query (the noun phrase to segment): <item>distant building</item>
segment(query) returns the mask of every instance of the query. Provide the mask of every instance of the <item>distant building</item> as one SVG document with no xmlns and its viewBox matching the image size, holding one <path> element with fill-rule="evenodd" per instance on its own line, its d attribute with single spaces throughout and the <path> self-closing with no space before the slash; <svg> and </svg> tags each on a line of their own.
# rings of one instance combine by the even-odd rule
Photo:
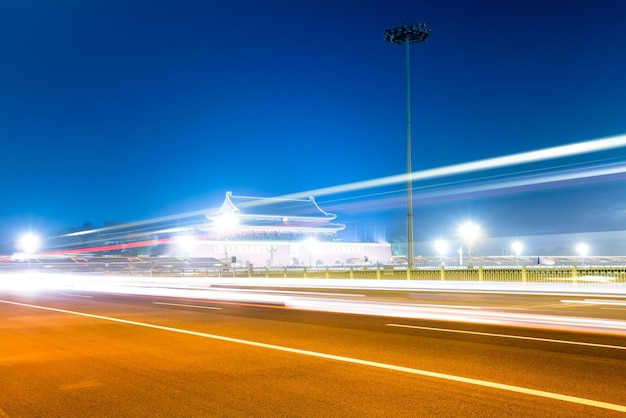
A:
<svg viewBox="0 0 626 418">
<path fill-rule="evenodd" d="M 321 241 L 333 241 L 338 231 L 345 229 L 345 225 L 334 223 L 336 215 L 324 211 L 318 206 L 313 197 L 305 199 L 262 198 L 254 197 L 234 196 L 231 192 L 227 192 L 224 202 L 216 212 L 205 214 L 209 222 L 209 230 L 242 240 L 284 240 L 293 241 L 311 238 Z"/>
<path fill-rule="evenodd" d="M 337 241 L 337 232 L 344 229 L 345 225 L 333 222 L 337 216 L 321 209 L 312 197 L 305 199 L 292 199 L 234 196 L 231 192 L 227 192 L 222 205 L 215 211 L 206 214 L 207 224 L 203 227 L 201 236 L 197 238 L 192 246 L 187 244 L 185 249 L 180 248 L 174 252 L 191 257 L 213 257 L 241 265 L 252 265 L 256 267 L 271 266 L 316 266 L 389 264 L 391 259 L 391 247 L 389 243 L 365 243 Z"/>
</svg>

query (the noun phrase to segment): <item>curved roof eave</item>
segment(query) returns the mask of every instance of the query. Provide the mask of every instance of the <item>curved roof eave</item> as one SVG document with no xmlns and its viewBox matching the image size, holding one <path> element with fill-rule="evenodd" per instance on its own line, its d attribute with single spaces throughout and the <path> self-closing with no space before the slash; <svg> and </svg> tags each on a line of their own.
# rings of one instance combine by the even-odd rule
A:
<svg viewBox="0 0 626 418">
<path fill-rule="evenodd" d="M 231 191 L 226 192 L 225 200 L 217 211 L 206 215 L 207 218 L 212 218 L 227 213 L 237 212 L 239 217 L 257 218 L 262 217 L 274 219 L 288 218 L 293 219 L 317 219 L 332 220 L 336 218 L 336 215 L 325 211 L 319 207 L 312 195 L 307 199 L 262 198 L 246 196 L 234 196 Z"/>
</svg>

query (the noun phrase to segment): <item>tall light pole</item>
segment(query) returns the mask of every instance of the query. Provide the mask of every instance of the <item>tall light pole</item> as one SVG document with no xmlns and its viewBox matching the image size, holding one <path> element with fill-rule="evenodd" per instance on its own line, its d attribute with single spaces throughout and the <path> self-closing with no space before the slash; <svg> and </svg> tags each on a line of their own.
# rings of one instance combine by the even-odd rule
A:
<svg viewBox="0 0 626 418">
<path fill-rule="evenodd" d="M 411 137 L 410 114 L 410 58 L 409 47 L 411 43 L 426 42 L 432 30 L 422 23 L 415 25 L 408 25 L 404 24 L 398 25 L 394 25 L 393 28 L 384 30 L 384 39 L 389 42 L 397 44 L 405 44 L 406 48 L 406 146 L 407 184 L 406 188 L 407 224 L 407 273 L 409 277 L 414 264 L 413 237 L 413 224 L 412 220 L 413 214 L 412 182 L 411 153 Z"/>
</svg>

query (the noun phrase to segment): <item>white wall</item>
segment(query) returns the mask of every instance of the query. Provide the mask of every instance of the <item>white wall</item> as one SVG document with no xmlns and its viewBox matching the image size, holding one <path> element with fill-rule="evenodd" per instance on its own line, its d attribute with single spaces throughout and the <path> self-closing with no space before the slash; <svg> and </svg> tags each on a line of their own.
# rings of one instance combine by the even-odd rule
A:
<svg viewBox="0 0 626 418">
<path fill-rule="evenodd" d="M 236 257 L 237 263 L 251 263 L 256 267 L 272 266 L 276 267 L 298 265 L 322 265 L 326 266 L 339 265 L 356 265 L 389 264 L 391 259 L 391 245 L 386 243 L 318 242 L 311 243 L 303 242 L 273 241 L 198 241 L 188 250 L 173 245 L 172 250 L 172 255 L 182 257 L 213 257 L 222 260 L 226 257 Z"/>
</svg>

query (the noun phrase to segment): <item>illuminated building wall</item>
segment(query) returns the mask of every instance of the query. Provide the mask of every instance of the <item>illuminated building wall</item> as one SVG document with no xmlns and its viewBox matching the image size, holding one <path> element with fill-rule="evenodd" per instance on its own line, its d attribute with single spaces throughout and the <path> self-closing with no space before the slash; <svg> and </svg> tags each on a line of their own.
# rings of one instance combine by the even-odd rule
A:
<svg viewBox="0 0 626 418">
<path fill-rule="evenodd" d="M 391 263 L 391 247 L 389 243 L 361 243 L 336 241 L 336 233 L 344 229 L 345 225 L 333 222 L 337 216 L 321 209 L 312 197 L 305 199 L 290 199 L 235 196 L 228 191 L 224 201 L 218 210 L 206 214 L 207 224 L 201 228 L 203 236 L 192 249 L 187 249 L 187 255 L 194 257 L 214 257 L 221 260 L 234 259 L 237 264 L 251 264 L 255 266 L 295 266 L 370 265 Z M 174 253 L 180 255 L 182 249 L 177 249 Z"/>
</svg>

